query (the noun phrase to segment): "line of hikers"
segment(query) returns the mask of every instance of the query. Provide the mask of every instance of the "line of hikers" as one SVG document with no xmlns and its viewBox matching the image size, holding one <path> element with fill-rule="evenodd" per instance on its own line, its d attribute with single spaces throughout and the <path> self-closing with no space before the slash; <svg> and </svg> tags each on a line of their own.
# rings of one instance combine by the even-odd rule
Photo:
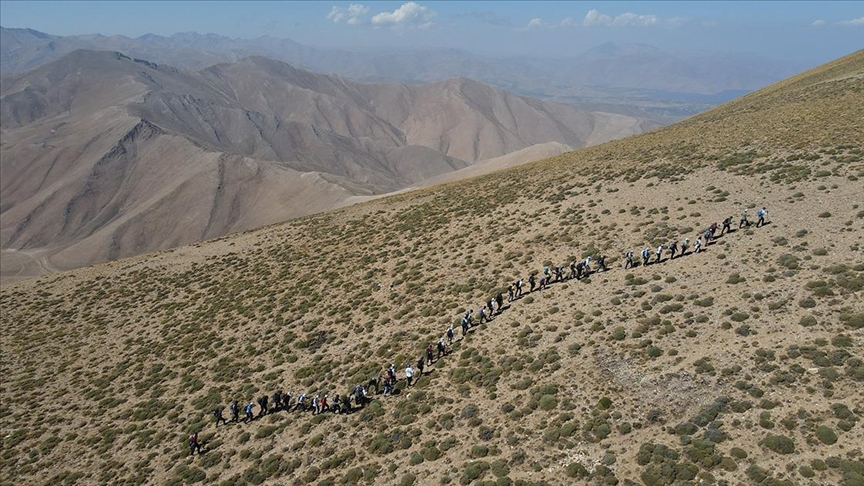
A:
<svg viewBox="0 0 864 486">
<path fill-rule="evenodd" d="M 654 253 L 655 257 L 653 263 L 658 263 L 662 261 L 664 247 L 670 254 L 670 259 L 674 259 L 677 253 L 679 257 L 685 255 L 688 251 L 690 247 L 690 238 L 685 238 L 680 244 L 680 252 L 679 249 L 679 243 L 675 241 L 670 242 L 666 245 L 660 244 Z M 700 235 L 696 239 L 693 245 L 693 253 L 699 253 L 702 249 L 703 245 L 707 247 L 710 244 L 717 238 L 718 223 L 714 222 Z M 733 232 L 732 225 L 732 215 L 723 220 L 720 232 L 720 236 Z M 642 263 L 644 267 L 652 263 L 651 258 L 652 253 L 650 248 L 646 247 L 641 251 Z M 633 250 L 628 250 L 624 255 L 625 259 L 624 270 L 636 266 L 633 256 Z M 763 207 L 757 211 L 758 220 L 756 224 L 757 228 L 766 224 L 767 210 Z M 752 223 L 748 220 L 747 209 L 742 212 L 739 224 L 739 229 L 746 226 L 749 227 Z"/>
<path fill-rule="evenodd" d="M 328 394 L 309 396 L 305 393 L 297 395 L 296 400 L 291 392 L 285 393 L 278 389 L 271 398 L 264 394 L 257 399 L 258 413 L 254 414 L 255 402 L 250 402 L 243 407 L 243 423 L 247 423 L 279 410 L 290 411 L 310 411 L 315 415 L 327 411 L 339 414 L 350 413 L 356 408 L 362 407 L 372 399 L 368 391 L 374 389 L 373 394 L 393 395 L 398 380 L 395 364 L 392 364 L 364 385 L 359 383 L 343 396 L 337 393 L 330 402 Z M 537 275 L 542 272 L 532 272 L 528 277 L 529 293 L 546 289 L 550 283 L 573 279 L 580 280 L 594 272 L 591 267 L 592 257 L 588 256 L 583 260 L 570 262 L 569 271 L 565 276 L 565 265 L 545 266 L 538 282 Z M 441 337 L 434 346 L 428 342 L 424 354 L 416 361 L 416 371 L 409 361 L 404 370 L 406 386 L 410 387 L 423 373 L 426 366 L 431 365 L 447 355 L 455 337 L 452 323 L 446 331 L 447 345 Z M 475 325 L 474 309 L 469 309 L 460 319 L 463 339 L 472 327 L 488 322 L 505 310 L 503 290 L 492 297 L 477 311 L 478 318 Z M 703 237 L 706 246 L 714 241 L 718 225 L 715 221 L 694 241 L 694 253 L 701 252 Z M 521 277 L 507 286 L 507 302 L 511 303 L 523 296 L 524 281 Z M 675 240 L 666 246 L 671 255 L 669 259 L 685 255 L 689 248 L 689 238 L 685 238 L 679 245 Z M 228 407 L 232 423 L 240 423 L 240 410 L 237 401 L 232 401 Z M 202 451 L 197 432 L 189 436 L 190 455 Z M 217 428 L 220 423 L 227 425 L 229 421 L 223 416 L 224 408 L 220 406 L 213 410 Z M 720 235 L 733 232 L 731 216 L 723 220 Z M 637 266 L 633 258 L 633 250 L 628 250 L 625 255 L 624 269 Z M 757 228 L 764 225 L 767 214 L 766 207 L 757 210 Z M 608 271 L 605 262 L 605 256 L 601 254 L 596 259 L 597 271 Z M 748 219 L 747 210 L 743 209 L 739 223 L 739 229 L 752 224 Z M 641 251 L 644 266 L 650 264 L 651 250 L 647 247 Z M 661 243 L 655 253 L 657 263 L 661 261 L 664 247 Z"/>
</svg>

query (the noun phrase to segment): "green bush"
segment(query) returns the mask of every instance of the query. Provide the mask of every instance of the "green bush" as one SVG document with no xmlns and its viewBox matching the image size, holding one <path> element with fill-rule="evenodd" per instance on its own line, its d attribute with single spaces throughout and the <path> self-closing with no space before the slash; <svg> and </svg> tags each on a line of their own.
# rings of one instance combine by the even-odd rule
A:
<svg viewBox="0 0 864 486">
<path fill-rule="evenodd" d="M 767 448 L 777 453 L 784 454 L 790 454 L 795 452 L 795 446 L 793 441 L 788 437 L 781 435 L 767 435 L 761 444 Z"/>
<path fill-rule="evenodd" d="M 819 440 L 823 443 L 827 445 L 832 445 L 837 442 L 837 435 L 830 427 L 824 426 L 819 426 L 816 430 L 816 435 Z"/>
</svg>

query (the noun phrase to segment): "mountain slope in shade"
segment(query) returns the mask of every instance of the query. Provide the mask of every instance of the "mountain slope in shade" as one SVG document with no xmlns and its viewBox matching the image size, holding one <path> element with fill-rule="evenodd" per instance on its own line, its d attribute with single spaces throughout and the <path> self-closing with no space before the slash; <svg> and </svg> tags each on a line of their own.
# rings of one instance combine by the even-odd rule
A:
<svg viewBox="0 0 864 486">
<path fill-rule="evenodd" d="M 0 173 L 0 243 L 3 249 L 32 251 L 51 259 L 49 266 L 68 268 L 193 242 L 332 208 L 357 198 L 394 192 L 481 161 L 535 145 L 556 142 L 575 147 L 632 134 L 654 125 L 636 118 L 581 111 L 573 107 L 520 97 L 474 81 L 458 79 L 421 85 L 360 84 L 338 76 L 320 75 L 259 56 L 191 72 L 130 58 L 115 52 L 77 51 L 26 73 L 0 79 L 0 129 L 3 133 Z"/>
</svg>

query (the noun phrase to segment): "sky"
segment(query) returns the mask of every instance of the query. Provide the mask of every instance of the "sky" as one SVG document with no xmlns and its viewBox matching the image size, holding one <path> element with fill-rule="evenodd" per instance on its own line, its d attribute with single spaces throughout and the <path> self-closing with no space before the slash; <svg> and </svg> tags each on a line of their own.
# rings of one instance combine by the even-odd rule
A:
<svg viewBox="0 0 864 486">
<path fill-rule="evenodd" d="M 821 63 L 864 48 L 864 1 L 726 2 L 569 2 L 559 1 L 337 2 L 319 1 L 313 2 L 101 1 L 97 2 L 5 1 L 0 1 L 0 23 L 4 27 L 26 27 L 56 35 L 92 34 L 138 36 L 149 33 L 167 36 L 179 32 L 213 33 L 238 38 L 253 38 L 265 35 L 292 39 L 305 45 L 346 49 L 458 48 L 485 55 L 510 56 L 565 57 L 606 42 L 639 42 L 671 51 L 749 52 L 779 60 Z"/>
</svg>

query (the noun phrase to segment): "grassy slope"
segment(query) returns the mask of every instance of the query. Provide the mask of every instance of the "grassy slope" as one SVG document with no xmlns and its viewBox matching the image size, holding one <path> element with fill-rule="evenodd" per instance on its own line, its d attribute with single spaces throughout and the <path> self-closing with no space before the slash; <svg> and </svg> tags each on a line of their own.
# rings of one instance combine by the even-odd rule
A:
<svg viewBox="0 0 864 486">
<path fill-rule="evenodd" d="M 710 482 L 753 483 L 785 478 L 795 483 L 854 483 L 862 475 L 864 350 L 861 181 L 863 174 L 864 53 L 860 52 L 668 128 L 480 178 L 401 195 L 205 243 L 3 287 L 2 470 L 15 483 L 173 482 L 378 483 L 471 483 L 473 479 L 561 484 L 586 473 L 592 482 L 666 482 L 698 476 Z M 492 323 L 476 329 L 415 388 L 347 417 L 276 414 L 250 425 L 214 429 L 208 412 L 216 403 L 247 400 L 280 386 L 292 391 L 343 391 L 392 362 L 415 361 L 426 341 L 437 338 L 467 305 L 476 307 L 501 285 L 545 265 L 600 250 L 614 258 L 626 248 L 656 247 L 754 205 L 768 205 L 773 223 L 765 228 L 737 231 L 698 255 L 626 272 L 613 260 L 612 271 L 581 282 L 568 282 L 519 300 Z M 185 436 L 200 428 L 211 450 L 202 457 L 186 457 Z M 786 435 L 794 445 L 793 454 L 776 453 L 777 445 L 768 435 Z M 831 443 L 821 425 L 839 437 Z"/>
</svg>

